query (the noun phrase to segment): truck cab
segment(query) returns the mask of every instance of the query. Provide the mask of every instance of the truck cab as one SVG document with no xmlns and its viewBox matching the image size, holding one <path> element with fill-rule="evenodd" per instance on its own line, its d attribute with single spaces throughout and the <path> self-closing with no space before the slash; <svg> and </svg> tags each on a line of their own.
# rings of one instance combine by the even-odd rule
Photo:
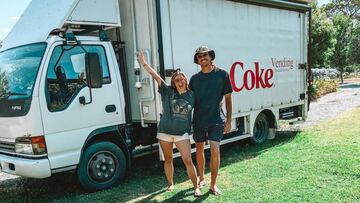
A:
<svg viewBox="0 0 360 203">
<path fill-rule="evenodd" d="M 98 135 L 97 131 L 112 132 L 120 130 L 120 125 L 125 124 L 123 88 L 115 54 L 110 41 L 100 41 L 98 37 L 80 37 L 74 42 L 53 35 L 44 42 L 31 44 L 13 48 L 5 51 L 0 54 L 3 60 L 1 66 L 6 68 L 2 74 L 3 92 L 1 100 L 1 130 L 3 134 L 0 147 L 3 153 L 0 157 L 2 170 L 14 174 L 38 178 L 50 177 L 52 173 L 72 168 L 78 163 L 85 143 L 91 138 L 91 134 Z M 98 66 L 98 72 L 91 72 L 91 66 Z M 102 155 L 107 159 L 114 163 L 114 159 L 110 156 Z M 99 84 L 94 83 L 97 79 L 101 75 Z M 127 151 L 123 153 L 130 155 Z"/>
<path fill-rule="evenodd" d="M 102 189 L 111 186 L 120 181 L 125 174 L 130 158 L 130 147 L 132 143 L 128 135 L 127 119 L 125 113 L 125 100 L 121 69 L 118 65 L 118 60 L 113 47 L 113 42 L 109 40 L 103 26 L 115 28 L 120 25 L 118 1 L 109 1 L 107 5 L 102 5 L 98 2 L 84 1 L 71 1 L 55 4 L 33 0 L 15 27 L 5 40 L 0 55 L 0 81 L 1 85 L 0 110 L 0 167 L 1 171 L 16 175 L 37 178 L 44 178 L 49 177 L 54 173 L 71 170 L 76 170 L 80 181 L 88 189 Z M 81 21 L 81 26 L 87 24 L 83 30 L 90 31 L 85 34 L 81 34 L 79 25 L 75 25 L 77 20 Z M 93 9 L 101 11 L 99 16 L 90 14 Z M 84 22 L 79 19 L 93 20 L 99 23 Z M 110 16 L 106 15 L 109 10 L 114 11 Z M 23 36 L 23 31 L 28 31 L 28 36 Z"/>
</svg>

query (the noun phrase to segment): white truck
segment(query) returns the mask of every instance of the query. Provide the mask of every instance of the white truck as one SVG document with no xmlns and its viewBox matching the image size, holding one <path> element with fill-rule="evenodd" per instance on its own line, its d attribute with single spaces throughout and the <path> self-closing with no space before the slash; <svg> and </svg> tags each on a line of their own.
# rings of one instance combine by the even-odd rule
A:
<svg viewBox="0 0 360 203">
<path fill-rule="evenodd" d="M 216 51 L 216 65 L 229 71 L 233 91 L 232 131 L 221 140 L 223 144 L 247 138 L 258 144 L 274 138 L 279 119 L 296 120 L 306 120 L 308 108 L 308 54 L 310 11 L 307 1 L 263 0 L 86 0 L 33 0 L 3 42 L 0 54 L 0 171 L 11 174 L 34 178 L 45 178 L 59 172 L 75 171 L 81 184 L 87 189 L 98 190 L 114 186 L 123 178 L 130 167 L 131 158 L 158 151 L 156 132 L 161 110 L 160 97 L 152 79 L 136 60 L 136 52 L 144 51 L 150 64 L 167 80 L 173 71 L 179 67 L 190 77 L 201 69 L 193 61 L 194 50 L 201 45 L 207 45 Z"/>
</svg>

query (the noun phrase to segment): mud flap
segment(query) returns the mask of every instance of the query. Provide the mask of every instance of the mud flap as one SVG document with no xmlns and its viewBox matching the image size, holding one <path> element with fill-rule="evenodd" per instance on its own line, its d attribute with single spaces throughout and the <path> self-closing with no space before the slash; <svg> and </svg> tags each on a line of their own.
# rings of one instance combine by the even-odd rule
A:
<svg viewBox="0 0 360 203">
<path fill-rule="evenodd" d="M 274 128 L 269 128 L 269 134 L 267 139 L 270 140 L 275 139 L 276 129 Z"/>
</svg>

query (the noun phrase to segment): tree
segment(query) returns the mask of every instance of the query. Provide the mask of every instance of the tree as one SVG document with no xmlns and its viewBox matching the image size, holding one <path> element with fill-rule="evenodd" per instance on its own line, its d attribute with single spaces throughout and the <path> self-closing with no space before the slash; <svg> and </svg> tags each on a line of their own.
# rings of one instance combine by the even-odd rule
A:
<svg viewBox="0 0 360 203">
<path fill-rule="evenodd" d="M 349 64 L 353 64 L 359 66 L 360 66 L 360 22 L 355 22 L 351 32 L 351 36 L 349 46 L 349 53 L 348 60 Z"/>
<path fill-rule="evenodd" d="M 331 17 L 337 15 L 342 14 L 354 20 L 360 20 L 360 0 L 332 0 L 332 2 L 325 5 L 324 8 L 326 11 L 328 15 L 328 17 Z"/>
<path fill-rule="evenodd" d="M 332 58 L 332 63 L 333 67 L 335 67 L 340 71 L 341 83 L 343 83 L 343 75 L 345 67 L 348 65 L 349 44 L 351 37 L 352 22 L 350 18 L 342 14 L 340 14 L 333 17 L 333 23 L 336 30 L 336 36 L 335 36 L 337 43 L 336 43 L 334 52 Z"/>
<path fill-rule="evenodd" d="M 359 66 L 360 50 L 360 30 L 359 26 L 360 14 L 360 0 L 332 0 L 332 2 L 325 5 L 320 8 L 326 13 L 328 18 L 332 20 L 336 32 L 335 36 L 336 40 L 335 50 L 332 56 L 331 65 L 336 68 L 341 72 L 341 82 L 343 82 L 343 74 L 345 67 L 352 67 L 349 69 L 354 71 L 353 67 Z"/>
<path fill-rule="evenodd" d="M 326 67 L 330 67 L 331 61 L 331 57 L 334 51 L 334 47 L 336 43 L 335 34 L 335 30 L 331 20 L 327 18 L 326 13 L 321 9 L 316 8 L 316 4 L 313 4 L 312 22 L 311 31 L 312 29 L 311 48 L 311 60 L 314 68 Z"/>
<path fill-rule="evenodd" d="M 6 94 L 8 87 L 8 80 L 7 80 L 5 72 L 1 72 L 1 69 L 0 71 L 0 98 L 4 95 Z"/>
</svg>

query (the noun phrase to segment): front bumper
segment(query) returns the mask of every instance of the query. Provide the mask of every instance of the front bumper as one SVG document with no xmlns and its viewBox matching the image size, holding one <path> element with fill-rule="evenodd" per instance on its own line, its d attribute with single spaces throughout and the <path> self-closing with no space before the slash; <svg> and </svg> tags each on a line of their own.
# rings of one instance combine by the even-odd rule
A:
<svg viewBox="0 0 360 203">
<path fill-rule="evenodd" d="M 47 158 L 34 160 L 32 159 L 21 158 L 9 156 L 1 154 L 0 155 L 0 171 L 3 172 L 15 175 L 33 178 L 44 178 L 49 177 L 51 176 L 51 172 L 49 160 Z"/>
</svg>

